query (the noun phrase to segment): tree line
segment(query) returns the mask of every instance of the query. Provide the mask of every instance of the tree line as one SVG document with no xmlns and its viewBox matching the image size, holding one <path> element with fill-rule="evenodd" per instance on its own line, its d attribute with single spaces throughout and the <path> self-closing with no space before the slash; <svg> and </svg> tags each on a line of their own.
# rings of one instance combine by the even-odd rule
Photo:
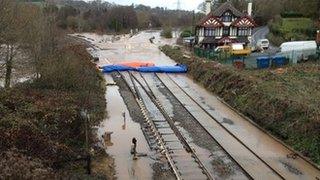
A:
<svg viewBox="0 0 320 180">
<path fill-rule="evenodd" d="M 253 1 L 253 14 L 259 24 L 265 24 L 271 19 L 275 16 L 278 15 L 285 13 L 298 13 L 305 17 L 312 18 L 310 19 L 318 20 L 320 17 L 320 1 L 318 0 L 251 0 L 252 3 Z M 231 1 L 234 5 L 234 6 L 243 12 L 245 12 L 247 9 L 248 0 L 231 0 Z M 228 1 L 226 0 L 214 0 L 214 4 L 218 5 L 222 3 Z"/>
<path fill-rule="evenodd" d="M 191 26 L 197 22 L 203 15 L 200 13 L 195 13 L 191 11 L 175 10 L 167 10 L 169 9 L 159 7 L 153 8 L 143 5 L 137 5 L 123 6 L 106 2 L 102 2 L 99 0 L 89 2 L 79 1 L 62 1 L 59 3 L 49 3 L 49 5 L 53 10 L 57 16 L 57 24 L 59 28 L 82 32 L 96 31 L 105 32 L 114 32 L 116 33 L 138 28 L 141 29 L 167 27 L 184 27 Z"/>
</svg>

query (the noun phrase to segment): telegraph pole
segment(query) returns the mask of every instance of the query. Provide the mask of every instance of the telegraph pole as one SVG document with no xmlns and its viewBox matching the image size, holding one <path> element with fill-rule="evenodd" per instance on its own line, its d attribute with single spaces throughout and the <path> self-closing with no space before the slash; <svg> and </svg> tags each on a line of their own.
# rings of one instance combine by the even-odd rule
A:
<svg viewBox="0 0 320 180">
<path fill-rule="evenodd" d="M 177 10 L 181 10 L 181 4 L 180 0 L 177 0 Z"/>
</svg>

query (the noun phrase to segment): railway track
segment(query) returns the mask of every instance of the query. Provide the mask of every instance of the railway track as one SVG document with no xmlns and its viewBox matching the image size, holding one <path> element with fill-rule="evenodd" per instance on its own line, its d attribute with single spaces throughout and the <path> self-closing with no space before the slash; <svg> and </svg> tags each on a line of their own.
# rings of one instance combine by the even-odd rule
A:
<svg viewBox="0 0 320 180">
<path fill-rule="evenodd" d="M 161 84 L 169 91 L 203 128 L 235 162 L 246 174 L 249 178 L 256 179 L 319 179 L 320 173 L 319 169 L 315 165 L 311 166 L 310 171 L 303 169 L 295 168 L 300 166 L 294 166 L 296 162 L 285 157 L 276 160 L 271 156 L 265 156 L 248 144 L 240 137 L 225 126 L 222 122 L 218 120 L 208 111 L 211 111 L 202 105 L 169 76 L 165 74 L 155 74 L 153 78 L 146 78 L 140 73 L 121 73 L 122 77 L 135 95 L 147 120 L 148 126 L 151 121 L 153 125 L 151 129 L 154 132 L 158 132 L 155 139 L 162 139 L 159 150 L 164 152 L 172 169 L 176 175 L 177 179 L 213 179 L 208 170 L 199 159 L 196 153 L 176 127 L 174 122 L 167 113 L 170 110 L 161 104 L 160 100 L 156 97 L 154 88 L 158 88 L 156 84 Z M 280 167 L 272 163 L 274 161 L 278 162 L 284 166 Z M 300 155 L 292 151 L 295 157 Z M 147 128 L 146 131 L 151 128 Z"/>
<path fill-rule="evenodd" d="M 167 113 L 162 105 L 152 91 L 149 85 L 141 75 L 134 75 L 129 72 L 122 72 L 124 73 L 119 73 L 135 97 L 138 104 L 145 117 L 144 133 L 150 140 L 150 146 L 155 148 L 165 156 L 171 168 L 177 179 L 207 179 L 211 180 L 214 179 L 200 159 L 195 151 L 178 129 L 174 122 Z"/>
<path fill-rule="evenodd" d="M 280 143 L 277 145 L 286 150 L 287 154 L 277 159 L 271 156 L 278 152 L 274 152 L 269 157 L 270 152 L 267 152 L 265 156 L 259 151 L 245 141 L 244 141 L 243 137 L 240 137 L 230 129 L 225 126 L 221 121 L 219 121 L 209 112 L 210 110 L 203 106 L 190 95 L 168 75 L 164 74 L 154 74 L 157 78 L 165 87 L 171 91 L 171 92 L 181 104 L 187 107 L 187 109 L 219 144 L 253 179 L 320 179 L 320 173 L 319 168 L 306 160 L 302 156 L 286 146 Z M 266 141 L 270 141 L 269 133 L 266 138 L 260 138 Z M 246 156 L 252 161 L 248 163 L 248 160 L 242 156 Z M 220 131 L 220 133 L 213 132 L 213 128 L 216 131 Z M 262 134 L 266 135 L 266 132 L 261 131 Z M 224 136 L 223 140 L 218 136 Z M 242 151 L 242 155 L 239 155 L 239 151 Z M 293 154 L 294 158 L 288 157 Z M 300 164 L 300 167 L 297 162 L 298 160 Z"/>
</svg>

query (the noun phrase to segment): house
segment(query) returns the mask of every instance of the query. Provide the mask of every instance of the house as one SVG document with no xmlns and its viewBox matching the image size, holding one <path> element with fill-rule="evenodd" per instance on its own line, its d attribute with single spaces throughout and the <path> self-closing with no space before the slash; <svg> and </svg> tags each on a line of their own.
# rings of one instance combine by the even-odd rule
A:
<svg viewBox="0 0 320 180">
<path fill-rule="evenodd" d="M 206 16 L 197 24 L 196 29 L 196 39 L 195 43 L 199 46 L 203 48 L 209 49 L 213 49 L 218 46 L 233 43 L 242 43 L 247 46 L 251 41 L 252 31 L 256 24 L 251 16 L 252 8 L 252 3 L 248 3 L 248 12 L 244 13 L 236 9 L 229 1 L 224 3 L 213 11 L 211 11 L 211 0 L 206 0 L 207 5 Z"/>
</svg>

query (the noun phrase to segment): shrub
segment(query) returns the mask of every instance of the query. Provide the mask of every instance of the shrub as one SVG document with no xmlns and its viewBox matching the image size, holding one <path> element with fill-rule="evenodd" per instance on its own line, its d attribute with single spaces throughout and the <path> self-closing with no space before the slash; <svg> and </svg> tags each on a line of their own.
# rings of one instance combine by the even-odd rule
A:
<svg viewBox="0 0 320 180">
<path fill-rule="evenodd" d="M 180 37 L 182 38 L 189 37 L 193 36 L 192 30 L 190 29 L 185 29 L 180 33 Z"/>
<path fill-rule="evenodd" d="M 165 38 L 169 38 L 168 39 L 173 37 L 172 32 L 172 28 L 171 27 L 167 27 L 163 29 L 161 33 L 161 36 Z"/>
</svg>

